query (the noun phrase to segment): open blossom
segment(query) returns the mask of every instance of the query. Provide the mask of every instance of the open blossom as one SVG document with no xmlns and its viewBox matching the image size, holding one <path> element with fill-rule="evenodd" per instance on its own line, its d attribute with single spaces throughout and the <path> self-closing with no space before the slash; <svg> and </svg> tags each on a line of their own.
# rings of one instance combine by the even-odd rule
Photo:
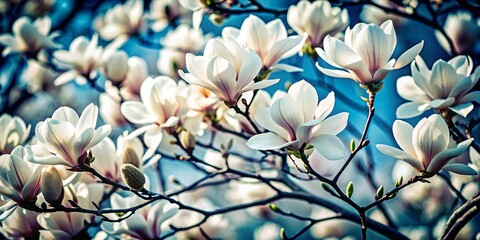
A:
<svg viewBox="0 0 480 240">
<path fill-rule="evenodd" d="M 225 38 L 235 39 L 239 44 L 256 52 L 260 57 L 262 61 L 262 70 L 284 70 L 289 72 L 300 71 L 303 69 L 285 64 L 277 64 L 281 60 L 290 57 L 298 53 L 304 45 L 306 35 L 300 36 L 292 36 L 288 37 L 286 29 L 282 21 L 279 19 L 274 20 L 266 24 L 263 20 L 256 16 L 250 15 L 243 23 L 240 29 L 229 27 L 224 28 L 221 35 Z"/>
<path fill-rule="evenodd" d="M 139 209 L 130 217 L 120 222 L 110 223 L 112 222 L 106 222 L 102 223 L 101 228 L 109 234 L 119 238 L 138 239 L 156 239 L 160 237 L 162 233 L 169 228 L 167 221 L 175 215 L 179 211 L 178 206 L 170 203 L 166 200 L 160 200 Z M 116 193 L 110 198 L 110 202 L 113 209 L 124 209 L 142 204 L 144 201 L 135 195 L 131 195 L 127 197 L 123 197 Z"/>
<path fill-rule="evenodd" d="M 390 59 L 397 45 L 397 40 L 392 21 L 388 20 L 380 26 L 373 24 L 358 23 L 352 29 L 347 28 L 345 35 L 345 41 L 343 42 L 335 38 L 328 36 L 324 39 L 324 49 L 316 48 L 317 53 L 324 61 L 333 66 L 344 70 L 336 70 L 324 68 L 317 63 L 317 68 L 323 73 L 329 76 L 343 78 L 348 78 L 356 81 L 361 84 L 373 83 L 377 83 L 383 80 L 390 71 L 401 68 L 409 63 L 416 57 L 423 47 L 423 41 L 406 51 L 397 60 Z"/>
<path fill-rule="evenodd" d="M 419 55 L 411 65 L 412 76 L 405 76 L 398 79 L 397 84 L 397 90 L 400 96 L 410 101 L 401 105 L 397 110 L 397 118 L 408 118 L 417 116 L 430 109 L 435 109 L 442 110 L 449 109 L 464 117 L 474 108 L 472 102 L 480 102 L 480 91 L 469 92 L 476 84 L 480 76 L 480 67 L 477 67 L 472 74 L 473 64 L 472 59 L 467 56 L 458 56 L 453 58 L 447 62 L 441 59 L 435 62 L 431 70 L 429 70 L 422 58 Z"/>
<path fill-rule="evenodd" d="M 292 28 L 295 31 L 299 34 L 307 33 L 308 37 L 307 42 L 314 48 L 323 46 L 323 39 L 328 35 L 333 36 L 342 31 L 348 26 L 349 20 L 348 11 L 345 9 L 341 9 L 337 7 L 332 7 L 329 1 L 320 1 L 310 2 L 305 0 L 301 0 L 297 5 L 293 5 L 289 8 L 287 16 L 288 23 Z"/>
<path fill-rule="evenodd" d="M 20 203 L 27 201 L 35 201 L 40 191 L 41 173 L 43 167 L 29 163 L 26 158 L 24 152 L 24 147 L 18 145 L 12 152 L 12 154 L 5 154 L 0 156 L 0 195 L 1 195 L 15 202 Z"/>
<path fill-rule="evenodd" d="M 92 104 L 85 108 L 80 117 L 73 109 L 66 107 L 61 107 L 54 112 L 52 118 L 48 118 L 44 121 L 39 122 L 36 126 L 35 133 L 38 144 L 26 147 L 31 162 L 48 165 L 64 165 L 70 167 L 75 167 L 82 163 L 86 154 L 87 150 L 96 145 L 110 133 L 111 129 L 110 125 L 104 125 L 96 129 L 95 128 L 97 120 L 98 108 Z"/>
<path fill-rule="evenodd" d="M 144 139 L 146 144 L 150 146 L 150 150 L 156 150 L 161 142 L 164 130 L 170 128 L 175 127 L 179 122 L 181 114 L 185 111 L 184 102 L 186 101 L 177 94 L 183 87 L 172 79 L 165 76 L 160 76 L 154 79 L 150 78 L 146 79 L 141 88 L 140 95 L 141 101 L 126 101 L 121 106 L 121 111 L 127 120 L 133 123 L 145 125 L 145 126 L 133 131 L 132 136 L 137 136 L 145 132 Z"/>
<path fill-rule="evenodd" d="M 14 212 L 6 219 L 2 221 L 2 225 L 0 228 L 0 232 L 5 236 L 10 239 L 31 239 L 37 234 L 40 227 L 37 220 L 38 213 L 21 208 L 16 208 Z"/>
<path fill-rule="evenodd" d="M 84 84 L 87 83 L 87 79 L 94 79 L 97 73 L 96 69 L 101 64 L 100 59 L 103 52 L 103 48 L 98 46 L 98 35 L 95 33 L 90 41 L 86 38 L 82 36 L 77 37 L 70 45 L 69 50 L 59 50 L 53 53 L 56 60 L 70 68 L 70 70 L 58 76 L 55 81 L 55 85 L 61 85 L 73 80 L 80 84 Z"/>
<path fill-rule="evenodd" d="M 288 90 L 288 94 L 274 102 L 270 108 L 266 108 L 259 110 L 255 116 L 256 122 L 262 127 L 268 130 L 269 132 L 256 135 L 250 138 L 247 143 L 250 148 L 263 150 L 276 149 L 287 147 L 294 150 L 299 150 L 305 144 L 311 145 L 322 155 L 326 158 L 332 160 L 341 158 L 345 156 L 344 145 L 336 135 L 346 127 L 348 119 L 348 113 L 341 113 L 327 118 L 333 109 L 335 101 L 333 91 L 323 100 L 319 102 L 316 90 L 312 85 L 303 80 L 292 85 Z"/>
<path fill-rule="evenodd" d="M 186 65 L 189 73 L 184 73 L 181 69 L 179 72 L 180 76 L 189 83 L 201 86 L 213 92 L 221 101 L 225 101 L 231 105 L 235 105 L 243 93 L 245 92 L 268 87 L 276 83 L 279 80 L 263 80 L 259 82 L 254 82 L 262 67 L 261 60 L 255 52 L 249 49 L 243 48 L 234 40 L 229 38 L 223 39 L 213 39 L 208 42 L 205 48 L 203 56 L 196 56 L 190 53 L 186 54 Z"/>
<path fill-rule="evenodd" d="M 93 220 L 94 216 L 90 214 L 77 212 L 60 212 L 47 213 L 43 213 L 38 216 L 37 221 L 44 230 L 40 230 L 40 239 L 71 239 L 81 231 L 83 230 L 85 226 Z M 65 197 L 62 203 L 63 206 L 73 208 L 71 201 L 82 208 L 94 210 L 96 205 L 98 206 L 103 194 L 103 184 L 91 184 L 79 183 L 81 184 L 71 185 L 65 189 Z"/>
<path fill-rule="evenodd" d="M 400 120 L 395 121 L 393 127 L 393 134 L 398 144 L 402 150 L 389 146 L 381 144 L 376 145 L 377 149 L 384 154 L 406 162 L 412 166 L 418 171 L 428 174 L 436 174 L 442 169 L 460 174 L 469 175 L 477 175 L 476 171 L 466 165 L 459 163 L 449 163 L 452 159 L 459 156 L 465 152 L 473 139 L 466 140 L 460 143 L 455 147 L 449 147 L 450 136 L 448 126 L 441 116 L 436 113 L 427 118 L 422 119 L 414 128 L 409 124 Z"/>
<path fill-rule="evenodd" d="M 480 18 L 476 19 L 468 12 L 464 11 L 460 11 L 460 12 L 449 14 L 446 20 L 444 25 L 444 29 L 447 35 L 453 41 L 454 49 L 453 49 L 456 53 L 463 54 L 470 52 L 474 49 L 480 37 Z M 435 33 L 438 41 L 443 48 L 449 52 L 453 52 L 446 38 L 437 30 Z"/>
<path fill-rule="evenodd" d="M 36 54 L 43 49 L 51 49 L 61 47 L 52 40 L 56 35 L 52 34 L 53 35 L 48 36 L 51 26 L 51 21 L 49 17 L 38 18 L 32 23 L 29 18 L 25 17 L 19 17 L 15 22 L 12 28 L 13 36 L 9 34 L 4 34 L 0 35 L 0 44 L 7 47 L 3 50 L 3 56 L 13 53 L 20 52 L 18 53 Z"/>
<path fill-rule="evenodd" d="M 173 22 L 180 18 L 180 19 L 189 15 L 189 10 L 185 8 L 180 5 L 179 0 L 153 0 L 150 5 L 149 17 L 155 21 L 152 25 L 152 29 L 155 31 L 160 31 L 167 27 L 169 23 Z"/>
<path fill-rule="evenodd" d="M 182 24 L 173 30 L 169 31 L 165 37 L 161 41 L 163 48 L 160 50 L 157 65 L 158 69 L 161 74 L 165 74 L 178 79 L 178 70 L 186 68 L 185 57 L 186 53 L 198 53 L 205 45 L 210 38 L 210 35 L 204 35 L 201 29 L 195 29 L 186 24 Z"/>
<path fill-rule="evenodd" d="M 1 128 L 0 137 L 0 154 L 6 154 L 11 153 L 13 149 L 17 146 L 22 145 L 27 139 L 29 135 L 30 131 L 30 125 L 27 126 L 21 118 L 17 116 L 12 116 L 6 113 L 5 113 L 0 116 L 0 130 Z"/>
<path fill-rule="evenodd" d="M 111 9 L 107 11 L 105 15 L 103 20 L 103 24 L 99 30 L 100 37 L 106 40 L 111 40 L 118 37 L 126 37 L 130 35 L 134 35 L 142 31 L 144 26 L 143 11 L 143 1 L 130 0 L 122 4 L 118 4 Z"/>
</svg>

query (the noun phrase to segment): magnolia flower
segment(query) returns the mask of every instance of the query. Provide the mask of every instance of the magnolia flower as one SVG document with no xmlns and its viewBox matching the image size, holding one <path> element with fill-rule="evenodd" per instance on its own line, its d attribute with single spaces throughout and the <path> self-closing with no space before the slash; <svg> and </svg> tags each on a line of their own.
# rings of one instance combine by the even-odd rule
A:
<svg viewBox="0 0 480 240">
<path fill-rule="evenodd" d="M 139 57 L 134 56 L 129 58 L 127 64 L 128 62 L 128 71 L 125 79 L 124 80 L 120 90 L 123 97 L 128 99 L 132 99 L 137 98 L 140 94 L 140 90 L 143 83 L 148 77 L 149 73 L 147 64 L 145 60 Z"/>
<path fill-rule="evenodd" d="M 21 145 L 12 150 L 12 154 L 5 154 L 0 156 L 0 195 L 1 195 L 17 203 L 21 203 L 27 201 L 35 201 L 40 191 L 40 187 L 42 167 L 29 163 L 26 158 L 24 153 L 24 149 Z"/>
<path fill-rule="evenodd" d="M 10 239 L 29 239 L 33 238 L 37 234 L 40 227 L 36 219 L 38 215 L 37 213 L 21 208 L 16 208 L 16 210 L 6 219 L 2 221 L 2 225 L 0 228 L 1 233 Z"/>
<path fill-rule="evenodd" d="M 140 93 L 141 101 L 126 101 L 121 106 L 121 111 L 127 120 L 136 124 L 146 124 L 146 126 L 139 128 L 132 133 L 132 136 L 137 136 L 145 132 L 144 139 L 146 144 L 150 146 L 150 151 L 153 151 L 157 149 L 161 142 L 164 130 L 175 127 L 179 122 L 180 118 L 178 117 L 186 110 L 183 106 L 184 99 L 177 94 L 182 88 L 182 86 L 177 84 L 173 79 L 165 76 L 160 76 L 154 79 L 148 77 L 142 85 Z"/>
<path fill-rule="evenodd" d="M 6 154 L 11 153 L 13 149 L 17 146 L 22 145 L 27 139 L 29 135 L 31 127 L 30 125 L 26 126 L 25 122 L 21 118 L 17 116 L 12 117 L 11 115 L 5 113 L 0 116 L 0 129 L 2 129 L 0 133 L 0 154 Z"/>
<path fill-rule="evenodd" d="M 103 26 L 99 29 L 99 33 L 102 38 L 106 40 L 111 40 L 115 38 L 123 38 L 128 36 L 137 34 L 143 30 L 144 25 L 144 21 L 142 17 L 143 13 L 143 1 L 130 0 L 122 4 L 118 4 L 111 9 L 107 11 L 104 17 L 103 22 Z"/>
<path fill-rule="evenodd" d="M 288 22 L 292 29 L 299 34 L 308 33 L 308 42 L 312 48 L 323 46 L 323 39 L 328 35 L 335 35 L 345 29 L 349 23 L 349 18 L 347 9 L 341 9 L 337 7 L 331 7 L 331 4 L 327 1 L 316 1 L 312 3 L 306 0 L 302 0 L 296 5 L 289 6 L 287 17 Z"/>
<path fill-rule="evenodd" d="M 37 217 L 37 221 L 44 230 L 40 230 L 40 239 L 71 239 L 84 229 L 86 224 L 90 223 L 93 219 L 93 215 L 79 212 L 60 212 L 48 213 L 42 213 Z M 103 184 L 86 184 L 83 183 L 75 185 L 70 185 L 70 187 L 65 189 L 65 197 L 62 203 L 63 206 L 73 208 L 71 201 L 82 208 L 89 209 L 96 209 L 94 205 L 98 206 L 103 194 Z"/>
<path fill-rule="evenodd" d="M 27 152 L 30 156 L 30 161 L 35 163 L 49 165 L 64 165 L 73 168 L 84 162 L 87 150 L 96 145 L 110 133 L 111 129 L 110 125 L 104 125 L 96 129 L 95 128 L 98 112 L 98 108 L 92 104 L 89 104 L 79 117 L 75 111 L 68 107 L 61 107 L 54 112 L 52 118 L 48 118 L 44 121 L 39 122 L 36 126 L 35 133 L 38 144 L 27 147 Z"/>
<path fill-rule="evenodd" d="M 464 117 L 474 108 L 472 102 L 480 102 L 480 91 L 469 92 L 476 84 L 480 76 L 480 67 L 477 67 L 472 74 L 473 65 L 472 58 L 465 56 L 458 56 L 446 62 L 441 59 L 435 62 L 430 71 L 422 59 L 419 55 L 411 65 L 412 76 L 405 76 L 398 79 L 397 84 L 397 91 L 400 96 L 410 101 L 399 106 L 396 113 L 398 118 L 409 118 L 417 116 L 430 109 L 435 109 L 442 110 L 449 109 Z"/>
<path fill-rule="evenodd" d="M 26 80 L 27 86 L 27 90 L 31 93 L 36 93 L 41 91 L 48 92 L 54 92 L 55 88 L 53 82 L 57 78 L 59 74 L 49 68 L 42 66 L 42 64 L 35 60 L 29 58 L 28 65 L 23 74 L 22 78 Z"/>
<path fill-rule="evenodd" d="M 433 114 L 428 118 L 423 118 L 414 128 L 409 124 L 400 120 L 395 121 L 393 127 L 393 134 L 398 144 L 402 150 L 389 146 L 381 144 L 376 145 L 377 149 L 384 154 L 406 162 L 412 166 L 418 171 L 427 174 L 427 176 L 438 173 L 442 169 L 460 174 L 469 175 L 477 175 L 476 171 L 466 165 L 459 163 L 448 163 L 454 158 L 459 156 L 465 152 L 473 139 L 466 140 L 462 142 L 455 147 L 449 148 L 450 135 L 448 126 L 441 116 L 437 114 Z"/>
<path fill-rule="evenodd" d="M 160 200 L 139 209 L 132 215 L 128 218 L 120 222 L 110 223 L 112 222 L 103 222 L 100 228 L 111 235 L 121 238 L 138 239 L 155 239 L 160 237 L 161 233 L 168 229 L 166 222 L 178 212 L 178 206 L 170 203 L 166 200 Z M 113 209 L 124 209 L 136 206 L 143 203 L 143 200 L 134 195 L 131 195 L 127 197 L 123 197 L 116 193 L 110 198 L 110 202 Z"/>
<path fill-rule="evenodd" d="M 333 91 L 323 100 L 319 102 L 316 90 L 312 85 L 303 80 L 294 84 L 288 89 L 288 94 L 274 102 L 270 108 L 264 108 L 258 111 L 255 117 L 256 122 L 261 126 L 269 131 L 269 132 L 256 135 L 250 138 L 247 143 L 250 148 L 263 150 L 276 149 L 287 147 L 294 150 L 299 150 L 304 144 L 311 145 L 324 157 L 331 160 L 343 158 L 345 155 L 343 142 L 336 135 L 346 127 L 348 119 L 348 113 L 341 113 L 327 118 L 333 109 L 335 100 Z"/>
<path fill-rule="evenodd" d="M 61 46 L 51 41 L 57 35 L 55 34 L 48 36 L 51 26 L 51 21 L 49 17 L 38 18 L 32 23 L 28 17 L 20 17 L 15 22 L 12 28 L 13 36 L 9 34 L 4 34 L 0 35 L 0 44 L 6 46 L 1 55 L 5 56 L 12 53 L 23 53 L 36 55 L 41 49 L 49 49 L 58 48 Z"/>
<path fill-rule="evenodd" d="M 406 51 L 396 60 L 391 58 L 397 44 L 396 36 L 392 21 L 388 20 L 381 25 L 380 27 L 374 24 L 357 23 L 353 29 L 347 28 L 344 42 L 328 36 L 324 40 L 324 49 L 316 48 L 318 55 L 330 65 L 346 70 L 335 70 L 324 68 L 317 63 L 317 68 L 323 73 L 329 76 L 335 77 L 352 79 L 361 84 L 377 83 L 383 80 L 390 71 L 401 68 L 411 62 L 418 54 L 421 50 L 423 46 L 423 41 Z"/>
<path fill-rule="evenodd" d="M 71 44 L 68 51 L 64 50 L 57 50 L 54 54 L 55 59 L 61 63 L 72 69 L 58 76 L 54 83 L 58 86 L 66 83 L 74 79 L 79 84 L 86 84 L 88 79 L 94 79 L 96 75 L 96 69 L 100 64 L 100 60 L 103 52 L 103 48 L 97 46 L 98 44 L 98 35 L 94 34 L 89 42 L 84 36 L 77 37 Z"/>
<path fill-rule="evenodd" d="M 204 87 L 210 90 L 222 101 L 224 101 L 232 106 L 236 104 L 241 95 L 245 92 L 270 86 L 279 80 L 263 80 L 259 82 L 253 82 L 260 71 L 262 66 L 260 57 L 254 52 L 248 49 L 243 48 L 233 39 L 227 38 L 225 39 L 212 39 L 207 43 L 203 56 L 196 56 L 190 53 L 186 54 L 186 63 L 189 73 L 184 73 L 181 69 L 179 72 L 180 76 L 187 82 Z"/>
<path fill-rule="evenodd" d="M 129 69 L 128 60 L 128 56 L 126 52 L 121 50 L 115 50 L 111 51 L 105 52 L 102 57 L 102 69 L 104 74 L 107 79 L 111 81 L 114 85 L 119 86 L 121 85 L 127 76 Z"/>
<path fill-rule="evenodd" d="M 449 14 L 446 20 L 444 25 L 444 29 L 447 35 L 453 41 L 454 49 L 455 53 L 462 54 L 473 51 L 480 37 L 480 18 L 476 19 L 468 12 L 464 11 L 460 11 L 460 12 Z M 452 50 L 446 38 L 441 32 L 437 30 L 435 34 L 441 46 L 447 51 L 451 53 Z"/>
<path fill-rule="evenodd" d="M 306 38 L 306 34 L 302 36 L 292 36 L 288 37 L 286 29 L 282 21 L 279 19 L 274 20 L 266 24 L 263 20 L 256 16 L 250 15 L 243 23 L 240 29 L 229 27 L 224 28 L 221 35 L 225 38 L 229 38 L 237 40 L 239 44 L 256 52 L 260 57 L 262 61 L 262 70 L 284 70 L 289 72 L 302 71 L 302 69 L 300 68 L 285 64 L 277 64 L 281 60 L 293 56 L 301 50 L 304 44 Z"/>
<path fill-rule="evenodd" d="M 188 9 L 185 8 L 180 5 L 179 0 L 153 0 L 150 5 L 149 17 L 155 21 L 151 26 L 154 31 L 160 31 L 167 27 L 169 23 L 173 22 L 179 18 L 183 17 L 189 13 Z"/>
<path fill-rule="evenodd" d="M 161 42 L 163 46 L 159 53 L 159 57 L 157 63 L 157 68 L 161 74 L 166 74 L 175 78 L 178 78 L 178 70 L 186 68 L 185 57 L 186 53 L 197 53 L 205 46 L 206 42 L 210 39 L 210 35 L 203 35 L 202 29 L 194 29 L 184 23 L 173 30 L 168 32 Z"/>
</svg>

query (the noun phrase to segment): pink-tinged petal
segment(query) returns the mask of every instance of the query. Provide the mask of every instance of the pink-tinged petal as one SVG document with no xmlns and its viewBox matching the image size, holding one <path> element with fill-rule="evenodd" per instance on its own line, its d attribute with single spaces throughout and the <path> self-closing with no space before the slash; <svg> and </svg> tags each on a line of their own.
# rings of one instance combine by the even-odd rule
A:
<svg viewBox="0 0 480 240">
<path fill-rule="evenodd" d="M 251 51 L 246 51 L 243 56 L 244 60 L 238 74 L 235 90 L 237 92 L 241 91 L 243 88 L 253 81 L 260 71 L 262 67 L 262 63 L 260 58 L 255 52 Z"/>
<path fill-rule="evenodd" d="M 127 219 L 123 222 L 124 228 L 128 229 L 128 230 L 137 234 L 140 236 L 144 236 L 154 238 L 154 236 L 151 236 L 151 230 L 150 232 L 148 228 L 147 230 L 147 223 L 145 218 L 139 214 L 133 214 L 132 216 Z"/>
<path fill-rule="evenodd" d="M 56 119 L 69 122 L 75 125 L 78 123 L 79 117 L 78 115 L 72 108 L 68 107 L 60 107 L 53 113 L 52 118 L 55 119 Z"/>
<path fill-rule="evenodd" d="M 288 146 L 294 143 L 296 141 L 290 142 L 286 140 L 274 133 L 268 133 L 264 133 L 253 136 L 248 140 L 246 144 L 251 148 L 253 149 L 264 150 L 274 150 L 283 148 Z"/>
<path fill-rule="evenodd" d="M 480 91 L 475 91 L 467 94 L 460 99 L 459 98 L 458 103 L 464 103 L 475 102 L 480 103 Z"/>
<path fill-rule="evenodd" d="M 7 168 L 4 170 L 6 170 L 10 173 L 7 174 L 8 181 L 11 186 L 18 191 L 21 191 L 32 175 L 32 171 L 28 165 L 24 160 L 19 157 L 15 155 L 11 155 L 8 159 Z"/>
<path fill-rule="evenodd" d="M 270 115 L 271 114 L 264 114 L 269 112 L 269 108 L 265 107 L 263 107 L 257 110 L 254 117 L 254 118 L 256 122 L 259 125 L 264 128 L 270 131 L 275 133 L 283 138 L 288 138 L 288 132 L 284 129 L 277 125 L 272 119 Z"/>
<path fill-rule="evenodd" d="M 91 140 L 85 149 L 89 149 L 94 146 L 101 142 L 103 139 L 109 135 L 112 129 L 110 125 L 103 125 L 94 131 L 94 134 Z"/>
<path fill-rule="evenodd" d="M 89 150 L 87 148 L 92 140 L 94 136 L 94 130 L 93 128 L 89 128 L 78 134 L 75 139 L 75 142 L 73 142 L 73 152 L 80 154 L 82 154 L 87 150 Z"/>
<path fill-rule="evenodd" d="M 474 108 L 474 107 L 472 103 L 464 103 L 448 108 L 457 114 L 465 118 Z"/>
<path fill-rule="evenodd" d="M 76 125 L 76 133 L 81 133 L 85 130 L 89 128 L 95 128 L 97 120 L 98 114 L 98 107 L 92 104 L 89 104 L 83 111 Z"/>
<path fill-rule="evenodd" d="M 386 155 L 406 162 L 419 171 L 424 171 L 424 168 L 420 161 L 413 156 L 409 154 L 408 153 L 393 147 L 382 144 L 377 144 L 376 147 L 380 152 Z"/>
<path fill-rule="evenodd" d="M 273 85 L 279 81 L 279 79 L 271 79 L 269 80 L 263 80 L 259 82 L 253 83 L 247 86 L 243 89 L 242 88 L 241 92 L 245 92 L 258 89 L 263 89 L 269 87 Z"/>
<path fill-rule="evenodd" d="M 356 77 L 351 73 L 347 71 L 339 70 L 334 70 L 321 67 L 318 63 L 316 63 L 316 67 L 324 74 L 331 77 L 341 78 L 345 78 L 349 79 L 356 80 Z"/>
<path fill-rule="evenodd" d="M 309 141 L 309 145 L 310 143 L 321 155 L 330 160 L 337 160 L 341 159 L 346 156 L 345 149 L 343 142 L 337 137 L 333 135 L 327 134 L 323 135 L 320 135 L 313 138 Z"/>
<path fill-rule="evenodd" d="M 393 69 L 398 69 L 403 67 L 413 61 L 418 54 L 419 54 L 423 47 L 424 43 L 423 39 L 422 41 L 406 51 L 400 56 L 393 67 Z"/>
<path fill-rule="evenodd" d="M 179 121 L 179 118 L 175 116 L 172 116 L 168 118 L 166 122 L 160 125 L 160 127 L 165 128 L 172 127 L 176 125 Z"/>
<path fill-rule="evenodd" d="M 468 166 L 464 164 L 458 163 L 449 163 L 451 164 L 447 164 L 441 169 L 463 175 L 476 175 L 478 174 L 475 170 Z"/>
<path fill-rule="evenodd" d="M 268 30 L 269 44 L 270 44 L 269 48 L 277 42 L 287 38 L 288 34 L 284 24 L 283 24 L 282 20 L 278 19 L 275 19 L 266 24 L 266 26 Z"/>
<path fill-rule="evenodd" d="M 420 115 L 425 111 L 431 108 L 429 104 L 430 103 L 413 102 L 409 102 L 401 105 L 397 108 L 396 113 L 397 118 L 405 119 L 408 118 L 412 118 Z"/>
<path fill-rule="evenodd" d="M 317 105 L 318 101 L 318 97 L 317 92 L 313 86 L 309 83 L 304 80 L 302 80 L 293 84 L 292 84 L 288 90 L 288 93 L 298 105 L 303 113 L 304 117 L 304 121 L 308 121 L 312 120 L 315 114 L 315 109 Z"/>
<path fill-rule="evenodd" d="M 233 101 L 236 96 L 235 88 L 236 82 L 236 74 L 235 70 L 231 64 L 227 60 L 218 57 L 214 57 L 209 63 L 207 67 L 207 75 L 209 79 L 220 92 L 222 94 L 218 97 L 225 101 Z"/>
<path fill-rule="evenodd" d="M 283 98 L 279 99 L 273 103 L 270 109 L 270 114 L 273 121 L 283 128 L 288 131 L 291 138 L 290 141 L 293 141 L 296 135 L 296 130 L 299 126 L 305 122 L 304 117 L 302 111 L 298 106 L 298 105 L 290 95 L 287 95 Z"/>
<path fill-rule="evenodd" d="M 474 139 L 470 139 L 462 142 L 458 144 L 457 148 L 446 149 L 437 154 L 432 160 L 428 166 L 427 171 L 427 172 L 436 173 L 440 171 L 450 160 L 461 155 L 462 154 L 466 151 L 473 140 Z"/>
<path fill-rule="evenodd" d="M 344 112 L 332 116 L 327 118 L 319 125 L 313 129 L 312 137 L 313 136 L 315 136 L 325 134 L 336 135 L 345 129 L 348 123 L 348 119 L 349 113 Z"/>
<path fill-rule="evenodd" d="M 250 15 L 247 19 L 245 19 L 240 29 L 240 37 L 244 42 L 245 46 L 249 48 L 254 50 L 257 54 L 261 56 L 262 58 L 266 56 L 264 54 L 268 49 L 268 40 L 269 42 L 268 34 L 268 30 L 266 26 L 265 22 L 258 17 L 254 15 Z"/>
<path fill-rule="evenodd" d="M 305 40 L 307 35 L 301 36 L 292 36 L 275 43 L 269 51 L 264 59 L 264 67 L 269 68 L 281 60 L 292 56 L 299 52 L 304 45 Z"/>
<path fill-rule="evenodd" d="M 37 195 L 38 195 L 40 190 L 41 176 L 42 171 L 43 167 L 37 167 L 28 181 L 25 185 L 22 190 L 22 193 L 23 199 L 27 200 L 31 200 L 35 199 Z"/>
<path fill-rule="evenodd" d="M 451 106 L 455 102 L 455 98 L 451 97 L 450 98 L 444 99 L 436 99 L 434 100 L 429 103 L 432 108 L 443 108 Z"/>
<path fill-rule="evenodd" d="M 55 86 L 59 86 L 69 82 L 73 80 L 77 77 L 78 73 L 78 72 L 74 70 L 70 70 L 60 75 L 55 79 L 54 84 Z"/>
<path fill-rule="evenodd" d="M 137 101 L 126 101 L 128 102 L 124 102 L 121 106 L 121 111 L 127 120 L 133 123 L 138 124 L 147 124 L 154 123 L 156 120 L 148 111 L 142 103 Z"/>
<path fill-rule="evenodd" d="M 320 102 L 316 108 L 315 111 L 315 118 L 318 119 L 322 119 L 322 121 L 331 113 L 334 107 L 335 101 L 335 94 L 332 90 L 327 96 L 327 97 L 320 101 Z"/>
<path fill-rule="evenodd" d="M 396 83 L 397 91 L 399 95 L 403 98 L 407 100 L 420 102 L 425 101 L 429 99 L 428 97 L 422 89 L 418 86 L 416 84 L 414 80 L 411 76 L 403 76 L 398 79 Z"/>
<path fill-rule="evenodd" d="M 393 133 L 393 135 L 398 145 L 406 152 L 413 156 L 416 156 L 415 149 L 412 142 L 413 136 L 412 136 L 414 128 L 411 125 L 406 122 L 400 120 L 396 120 L 393 125 L 392 129 Z"/>
</svg>

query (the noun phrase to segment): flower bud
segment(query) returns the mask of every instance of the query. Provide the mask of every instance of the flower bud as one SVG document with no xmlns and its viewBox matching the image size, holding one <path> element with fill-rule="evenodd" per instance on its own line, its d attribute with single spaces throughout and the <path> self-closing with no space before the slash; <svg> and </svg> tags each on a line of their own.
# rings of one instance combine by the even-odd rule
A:
<svg viewBox="0 0 480 240">
<path fill-rule="evenodd" d="M 182 131 L 180 134 L 180 142 L 182 146 L 183 147 L 190 153 L 192 152 L 196 144 L 195 138 L 194 135 L 187 131 Z"/>
<path fill-rule="evenodd" d="M 130 147 L 126 147 L 122 155 L 122 163 L 125 164 L 130 164 L 138 168 L 140 165 L 140 160 L 138 156 L 134 150 Z"/>
<path fill-rule="evenodd" d="M 128 72 L 128 55 L 123 51 L 113 51 L 107 53 L 104 57 L 103 61 L 103 65 L 104 73 L 107 79 L 111 81 L 114 85 L 119 86 L 124 80 Z"/>
<path fill-rule="evenodd" d="M 146 182 L 145 177 L 140 169 L 131 164 L 123 164 L 121 168 L 121 176 L 123 180 L 131 189 L 139 191 L 143 189 L 145 182 Z"/>
<path fill-rule="evenodd" d="M 63 199 L 64 195 L 63 181 L 61 176 L 58 170 L 53 166 L 49 166 L 43 170 L 41 180 L 41 191 L 43 194 L 44 198 L 47 202 L 53 206 L 60 205 Z"/>
</svg>

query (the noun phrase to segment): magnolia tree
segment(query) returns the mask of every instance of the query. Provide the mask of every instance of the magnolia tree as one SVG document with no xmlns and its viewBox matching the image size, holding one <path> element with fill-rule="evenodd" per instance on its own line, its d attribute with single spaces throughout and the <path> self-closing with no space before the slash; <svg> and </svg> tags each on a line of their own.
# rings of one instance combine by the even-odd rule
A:
<svg viewBox="0 0 480 240">
<path fill-rule="evenodd" d="M 166 0 L 113 2 L 91 1 L 10 1 L 0 3 L 2 35 L 0 127 L 0 231 L 6 238 L 81 239 L 89 238 L 104 239 L 130 238 L 139 239 L 279 239 L 313 238 L 394 239 L 471 239 L 479 237 L 480 187 L 477 173 L 480 168 L 480 142 L 474 139 L 480 122 L 478 81 L 480 77 L 478 42 L 480 38 L 479 4 L 466 1 L 401 0 L 393 1 L 306 1 Z"/>
</svg>

